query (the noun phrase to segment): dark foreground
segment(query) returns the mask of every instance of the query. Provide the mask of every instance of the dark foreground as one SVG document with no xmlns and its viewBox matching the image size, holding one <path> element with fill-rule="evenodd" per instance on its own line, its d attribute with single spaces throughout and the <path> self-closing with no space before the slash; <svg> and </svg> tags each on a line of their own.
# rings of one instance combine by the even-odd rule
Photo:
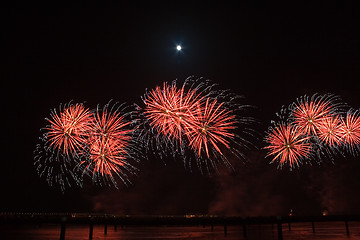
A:
<svg viewBox="0 0 360 240">
<path fill-rule="evenodd" d="M 103 225 L 94 225 L 93 230 L 93 240 L 105 239 L 110 240 L 129 240 L 152 239 L 160 239 L 164 240 L 171 239 L 196 239 L 203 240 L 207 239 L 214 240 L 234 240 L 240 239 L 253 240 L 257 239 L 268 240 L 278 240 L 278 233 L 276 228 L 268 224 L 265 225 L 252 225 L 248 226 L 246 239 L 243 235 L 243 231 L 242 227 L 236 226 L 228 226 L 227 235 L 224 235 L 223 227 L 219 226 L 214 226 L 213 230 L 208 226 L 126 226 L 122 228 L 119 225 L 115 230 L 114 226 L 108 226 L 106 235 Z M 351 240 L 360 240 L 360 223 L 351 223 L 350 226 L 351 231 L 349 236 L 345 233 L 343 222 L 332 222 L 330 223 L 318 223 L 316 226 L 316 232 L 313 233 L 311 225 L 303 223 L 291 224 L 291 231 L 289 231 L 288 226 L 283 224 L 283 239 L 300 240 L 310 239 L 319 240 L 340 240 L 344 239 Z M 60 225 L 54 224 L 45 224 L 43 225 L 23 225 L 19 226 L 11 225 L 6 226 L 4 225 L 0 226 L 0 239 L 9 240 L 56 240 L 60 239 Z M 89 239 L 89 226 L 85 225 L 71 225 L 66 228 L 65 239 L 72 240 L 85 240 Z"/>
<path fill-rule="evenodd" d="M 327 239 L 336 240 L 341 239 L 360 240 L 360 216 L 330 216 L 308 217 L 266 217 L 250 218 L 188 215 L 184 216 L 148 216 L 144 217 L 136 216 L 97 215 L 87 214 L 0 214 L 0 239 L 11 239 L 15 240 L 26 239 L 36 239 L 40 240 L 51 239 L 63 240 L 68 239 L 80 240 L 91 239 L 164 239 L 270 239 L 278 240 L 287 239 Z"/>
</svg>

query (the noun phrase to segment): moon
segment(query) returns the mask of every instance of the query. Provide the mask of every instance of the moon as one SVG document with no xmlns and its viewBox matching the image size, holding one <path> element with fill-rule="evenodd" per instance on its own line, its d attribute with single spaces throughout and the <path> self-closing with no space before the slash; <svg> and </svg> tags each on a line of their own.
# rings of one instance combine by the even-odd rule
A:
<svg viewBox="0 0 360 240">
<path fill-rule="evenodd" d="M 177 51 L 181 51 L 182 49 L 181 45 L 177 45 L 176 47 Z"/>
</svg>

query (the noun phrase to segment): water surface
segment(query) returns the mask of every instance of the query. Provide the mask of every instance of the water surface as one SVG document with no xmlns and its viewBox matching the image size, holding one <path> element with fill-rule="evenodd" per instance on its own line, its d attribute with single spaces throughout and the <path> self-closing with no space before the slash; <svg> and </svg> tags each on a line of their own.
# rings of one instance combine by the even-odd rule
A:
<svg viewBox="0 0 360 240">
<path fill-rule="evenodd" d="M 212 230 L 210 226 L 125 226 L 125 227 L 109 225 L 107 228 L 107 234 L 104 234 L 104 225 L 94 225 L 93 232 L 93 240 L 129 240 L 150 239 L 173 240 L 177 239 L 220 240 L 229 240 L 242 239 L 253 240 L 257 239 L 264 240 L 278 240 L 277 225 L 256 225 L 247 225 L 247 238 L 244 238 L 243 226 L 227 226 L 227 232 L 225 237 L 224 230 L 224 226 L 215 226 Z M 360 223 L 356 222 L 349 222 L 350 236 L 346 234 L 345 222 L 331 222 L 329 223 L 315 223 L 315 234 L 313 231 L 311 223 L 292 223 L 290 231 L 288 224 L 282 224 L 284 240 L 305 240 L 309 239 L 320 240 L 360 240 Z M 60 225 L 56 224 L 31 225 L 0 225 L 0 239 L 9 240 L 60 240 Z M 85 240 L 89 239 L 89 225 L 66 225 L 65 239 L 70 240 Z"/>
</svg>

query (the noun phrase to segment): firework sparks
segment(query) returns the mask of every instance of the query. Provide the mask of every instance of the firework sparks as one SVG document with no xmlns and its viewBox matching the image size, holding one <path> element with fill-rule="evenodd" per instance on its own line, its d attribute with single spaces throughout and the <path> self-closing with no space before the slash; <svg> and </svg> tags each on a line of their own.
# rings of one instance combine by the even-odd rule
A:
<svg viewBox="0 0 360 240">
<path fill-rule="evenodd" d="M 291 104 L 286 108 L 283 107 L 278 115 L 280 118 L 281 122 L 285 122 L 290 126 L 295 129 L 299 136 L 299 139 L 305 139 L 306 144 L 305 148 L 306 158 L 311 158 L 311 161 L 319 163 L 322 158 L 333 160 L 334 154 L 342 154 L 340 150 L 344 143 L 342 130 L 341 117 L 345 104 L 341 103 L 339 97 L 331 94 L 319 95 L 315 94 L 310 97 L 305 95 L 297 99 L 297 101 Z M 271 150 L 269 155 L 280 154 L 280 144 L 277 152 L 272 149 L 275 147 L 266 147 Z M 273 130 L 270 131 L 276 132 L 280 136 L 285 134 L 279 132 L 285 132 L 286 128 L 284 126 L 275 131 Z M 275 155 L 275 159 L 280 158 L 280 162 L 284 161 L 284 154 L 282 155 Z M 267 138 L 267 142 L 271 145 L 271 141 Z M 292 162 L 290 166 L 294 165 Z M 273 139 L 276 143 L 274 136 Z M 304 158 L 303 156 L 300 160 Z"/>
<path fill-rule="evenodd" d="M 175 82 L 171 85 L 164 83 L 162 89 L 158 86 L 148 94 L 144 101 L 146 107 L 144 113 L 149 120 L 151 125 L 158 130 L 158 132 L 166 136 L 177 139 L 181 141 L 185 129 L 188 125 L 188 120 L 191 113 L 197 109 L 196 106 L 204 99 L 197 94 L 195 89 L 191 89 L 186 92 L 184 86 L 180 89 L 176 87 Z"/>
<path fill-rule="evenodd" d="M 64 106 L 58 113 L 55 109 L 51 113 L 51 118 L 46 120 L 51 124 L 44 128 L 45 132 L 42 138 L 42 144 L 37 145 L 35 161 L 39 175 L 47 177 L 50 186 L 55 182 L 63 186 L 71 184 L 65 183 L 74 180 L 81 186 L 85 175 L 91 176 L 94 183 L 117 185 L 115 178 L 118 177 L 126 184 L 130 182 L 128 174 L 136 173 L 136 167 L 131 164 L 132 160 L 138 161 L 142 154 L 154 149 L 160 152 L 160 157 L 167 156 L 169 150 L 174 157 L 180 155 L 185 163 L 192 167 L 192 157 L 201 169 L 204 163 L 209 171 L 208 161 L 216 171 L 216 161 L 221 159 L 226 166 L 232 168 L 225 155 L 232 152 L 237 157 L 245 157 L 240 150 L 247 149 L 250 144 L 244 135 L 253 136 L 248 127 L 241 126 L 253 122 L 253 119 L 244 117 L 238 118 L 236 112 L 243 110 L 249 106 L 237 103 L 239 96 L 224 90 L 213 90 L 214 85 L 205 79 L 188 77 L 181 87 L 176 87 L 176 80 L 170 84 L 164 83 L 162 87 L 158 87 L 146 93 L 142 100 L 146 107 L 142 108 L 137 106 L 136 111 L 129 111 L 125 105 L 114 104 L 110 108 L 110 103 L 101 108 L 91 111 L 80 104 Z M 241 138 L 235 130 L 244 134 Z M 68 173 L 72 178 L 66 178 Z"/>
<path fill-rule="evenodd" d="M 146 93 L 143 99 L 145 106 L 142 110 L 144 118 L 143 125 L 139 128 L 142 132 L 140 134 L 145 146 L 147 146 L 146 151 L 160 152 L 157 156 L 161 157 L 168 156 L 169 152 L 174 157 L 178 156 L 182 158 L 185 164 L 191 167 L 193 159 L 199 168 L 206 167 L 209 171 L 208 163 L 211 163 L 212 169 L 216 170 L 216 162 L 221 159 L 226 166 L 231 168 L 231 165 L 224 155 L 231 153 L 235 155 L 239 158 L 246 158 L 241 150 L 246 149 L 252 144 L 246 138 L 253 135 L 249 129 L 244 126 L 254 122 L 251 118 L 244 117 L 238 118 L 237 113 L 248 108 L 249 106 L 238 103 L 239 96 L 227 90 L 215 90 L 216 85 L 207 80 L 200 79 L 189 77 L 185 81 L 179 88 L 174 80 L 171 84 L 164 82 L 161 88 L 158 86 Z M 238 133 L 242 134 L 241 138 Z"/>
<path fill-rule="evenodd" d="M 274 156 L 272 162 L 279 160 L 279 167 L 287 163 L 292 168 L 296 166 L 298 167 L 303 159 L 309 156 L 311 152 L 311 144 L 307 141 L 309 137 L 302 135 L 302 133 L 298 128 L 291 125 L 280 124 L 271 129 L 271 130 L 266 137 L 266 141 L 270 144 L 264 148 L 269 149 L 268 156 Z"/>
<path fill-rule="evenodd" d="M 90 158 L 91 163 L 93 166 L 93 172 L 94 176 L 98 176 L 105 177 L 109 176 L 111 179 L 113 176 L 113 174 L 119 172 L 121 167 L 123 167 L 126 163 L 126 152 L 123 145 L 119 145 L 116 140 L 112 139 L 99 139 L 91 143 L 89 148 Z"/>
<path fill-rule="evenodd" d="M 83 104 L 76 104 L 63 108 L 65 109 L 58 114 L 55 109 L 51 113 L 51 119 L 47 119 L 51 125 L 44 129 L 47 131 L 46 138 L 49 142 L 49 146 L 61 151 L 62 149 L 62 153 L 67 156 L 81 153 L 86 141 L 86 137 L 87 137 L 89 133 L 89 129 L 92 121 L 92 115 L 91 111 L 83 106 Z"/>
<path fill-rule="evenodd" d="M 356 147 L 354 146 L 359 146 L 360 142 L 360 115 L 359 111 L 353 111 L 351 110 L 347 112 L 345 119 L 342 120 L 341 123 L 340 131 L 341 137 L 344 142 L 344 143 L 349 144 L 351 148 Z"/>
<path fill-rule="evenodd" d="M 188 137 L 189 141 L 189 146 L 195 150 L 200 157 L 203 150 L 209 159 L 210 155 L 209 154 L 209 149 L 213 149 L 222 155 L 219 144 L 223 145 L 227 148 L 230 148 L 229 141 L 233 138 L 235 134 L 230 132 L 236 128 L 235 125 L 236 124 L 235 117 L 230 110 L 225 109 L 222 103 L 219 105 L 215 99 L 211 103 L 208 98 L 203 106 L 199 105 L 197 111 L 195 111 L 191 118 L 191 122 L 189 122 L 190 127 L 188 127 L 186 133 Z"/>
<path fill-rule="evenodd" d="M 306 96 L 302 98 L 298 99 L 297 103 L 294 104 L 293 109 L 294 124 L 298 126 L 301 132 L 306 135 L 314 135 L 318 132 L 320 125 L 326 118 L 330 117 L 335 114 L 336 109 L 336 105 L 334 103 L 335 97 L 327 95 L 319 96 L 313 95 L 310 99 Z"/>
<path fill-rule="evenodd" d="M 128 172 L 133 173 L 137 169 L 129 163 L 129 158 L 134 159 L 133 154 L 137 148 L 132 135 L 134 131 L 132 127 L 132 112 L 127 112 L 124 104 L 121 105 L 115 104 L 110 108 L 109 102 L 103 109 L 97 109 L 94 111 L 90 111 L 81 104 L 65 105 L 63 109 L 60 108 L 59 115 L 54 109 L 51 113 L 51 119 L 46 119 L 51 124 L 42 130 L 46 131 L 41 139 L 41 143 L 38 144 L 35 151 L 34 163 L 40 177 L 45 177 L 50 186 L 58 184 L 63 192 L 66 186 L 72 186 L 74 182 L 81 187 L 83 178 L 86 175 L 92 176 L 95 183 L 109 183 L 110 181 L 117 187 L 115 176 L 118 176 L 126 185 L 129 181 Z"/>
<path fill-rule="evenodd" d="M 76 170 L 77 162 L 73 159 L 66 157 L 58 152 L 50 151 L 48 146 L 48 142 L 45 138 L 41 138 L 41 143 L 36 146 L 34 153 L 35 154 L 34 161 L 34 165 L 39 176 L 45 179 L 49 186 L 56 187 L 60 187 L 61 192 L 64 192 L 66 187 L 79 186 L 81 187 L 83 178 L 82 173 Z"/>
<path fill-rule="evenodd" d="M 109 103 L 102 109 L 97 109 L 94 119 L 91 132 L 92 132 L 87 141 L 89 152 L 89 159 L 86 168 L 92 171 L 94 181 L 97 182 L 100 178 L 103 180 L 110 179 L 116 187 L 115 175 L 119 176 L 126 184 L 122 169 L 130 170 L 135 168 L 128 162 L 130 147 L 132 139 L 131 135 L 134 130 L 130 127 L 131 121 L 127 121 L 127 113 L 123 113 L 121 107 L 115 108 L 113 107 L 109 110 Z"/>
<path fill-rule="evenodd" d="M 341 131 L 340 118 L 337 114 L 337 116 L 324 118 L 323 119 L 319 121 L 318 130 L 318 137 L 321 141 L 325 143 L 331 147 L 335 147 L 340 145 L 342 143 L 341 138 Z"/>
<path fill-rule="evenodd" d="M 50 186 L 60 186 L 62 192 L 64 191 L 66 186 L 70 186 L 74 185 L 81 186 L 83 177 L 80 171 L 79 173 L 76 167 L 79 163 L 86 145 L 86 142 L 93 119 L 92 113 L 89 109 L 85 108 L 83 104 L 71 104 L 69 103 L 59 108 L 59 114 L 55 109 L 51 111 L 51 118 L 46 120 L 51 124 L 43 129 L 45 132 L 41 138 L 41 142 L 36 147 L 35 151 L 34 164 L 40 177 L 45 177 Z"/>
</svg>

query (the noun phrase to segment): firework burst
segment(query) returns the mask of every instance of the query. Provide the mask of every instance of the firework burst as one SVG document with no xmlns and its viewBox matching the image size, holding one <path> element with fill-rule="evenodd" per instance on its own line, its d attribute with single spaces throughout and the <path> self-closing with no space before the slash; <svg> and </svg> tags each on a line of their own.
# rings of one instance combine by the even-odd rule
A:
<svg viewBox="0 0 360 240">
<path fill-rule="evenodd" d="M 348 149 L 353 153 L 354 153 L 353 149 L 355 148 L 359 148 L 360 142 L 360 112 L 358 111 L 349 110 L 346 115 L 345 119 L 342 119 L 340 127 L 340 132 L 342 141 L 347 145 L 348 145 Z"/>
<path fill-rule="evenodd" d="M 311 150 L 311 146 L 308 141 L 310 137 L 304 136 L 298 128 L 293 126 L 289 124 L 280 124 L 270 129 L 270 131 L 265 138 L 269 145 L 264 148 L 269 150 L 268 156 L 273 156 L 273 160 L 271 162 L 279 161 L 279 167 L 283 166 L 284 164 L 288 164 L 291 168 L 295 167 L 299 167 L 303 159 L 309 157 Z"/>
<path fill-rule="evenodd" d="M 306 135 L 313 135 L 317 134 L 321 123 L 323 123 L 327 118 L 331 117 L 337 113 L 337 104 L 335 103 L 337 99 L 334 95 L 314 95 L 310 98 L 307 96 L 302 97 L 297 100 L 297 102 L 292 105 L 292 109 L 293 121 L 299 128 L 302 133 Z"/>
<path fill-rule="evenodd" d="M 188 126 L 188 121 L 191 114 L 197 109 L 197 105 L 199 105 L 203 99 L 196 91 L 196 89 L 185 90 L 185 84 L 180 88 L 177 87 L 175 81 L 170 85 L 164 82 L 162 88 L 158 86 L 155 89 L 151 90 L 143 100 L 145 104 L 144 114 L 148 119 L 151 126 L 157 129 L 158 133 L 181 141 L 183 135 L 185 130 Z"/>
<path fill-rule="evenodd" d="M 110 107 L 110 103 L 105 105 L 103 109 L 98 108 L 92 111 L 86 108 L 81 104 L 67 104 L 60 108 L 59 114 L 56 110 L 51 110 L 51 118 L 46 120 L 51 124 L 41 130 L 46 131 L 40 139 L 42 141 L 36 147 L 35 152 L 34 163 L 37 171 L 40 177 L 45 177 L 50 186 L 60 185 L 62 191 L 68 186 L 74 185 L 82 186 L 83 182 L 84 176 L 88 176 L 92 177 L 94 183 L 101 184 L 112 184 L 117 188 L 117 183 L 115 177 L 119 177 L 125 184 L 130 183 L 129 176 L 138 170 L 129 162 L 133 160 L 137 161 L 135 153 L 138 154 L 136 140 L 134 134 L 134 112 L 129 110 L 124 103 L 120 105 L 116 103 Z"/>
<path fill-rule="evenodd" d="M 83 104 L 70 104 L 60 105 L 58 112 L 56 109 L 51 110 L 50 119 L 46 118 L 46 120 L 51 124 L 40 130 L 44 131 L 43 135 L 40 139 L 40 143 L 36 147 L 35 151 L 34 164 L 36 168 L 37 172 L 40 177 L 44 177 L 50 186 L 59 186 L 61 191 L 65 191 L 65 187 L 75 185 L 80 186 L 82 185 L 83 175 L 77 170 L 77 166 L 83 156 L 83 152 L 86 145 L 86 140 L 88 136 L 93 119 L 92 113 L 89 109 L 85 108 Z"/>
<path fill-rule="evenodd" d="M 253 118 L 236 115 L 250 106 L 236 102 L 241 97 L 226 90 L 214 90 L 216 85 L 202 78 L 188 77 L 182 86 L 178 87 L 175 80 L 170 84 L 165 83 L 161 86 L 147 92 L 142 99 L 145 106 L 141 108 L 136 105 L 136 111 L 129 111 L 128 107 L 123 104 L 107 104 L 102 108 L 90 111 L 81 104 L 69 104 L 60 109 L 59 113 L 55 110 L 51 111 L 51 117 L 47 119 L 49 123 L 35 151 L 35 165 L 40 176 L 46 176 L 49 185 L 60 184 L 62 189 L 73 180 L 78 185 L 82 186 L 84 176 L 90 176 L 94 183 L 117 186 L 116 178 L 120 178 L 122 182 L 126 184 L 130 182 L 129 176 L 138 170 L 131 162 L 138 161 L 141 152 L 149 153 L 149 146 L 160 152 L 160 156 L 170 151 L 173 156 L 180 156 L 191 168 L 193 155 L 195 161 L 201 169 L 204 163 L 209 172 L 208 163 L 216 170 L 216 164 L 220 159 L 228 168 L 232 167 L 226 156 L 232 153 L 237 157 L 244 157 L 242 150 L 247 149 L 251 144 L 246 138 L 256 133 L 248 125 L 255 122 Z"/>
<path fill-rule="evenodd" d="M 185 132 L 189 126 L 190 115 L 197 110 L 199 105 L 211 90 L 214 85 L 209 84 L 209 82 L 199 79 L 187 78 L 179 88 L 175 80 L 170 84 L 164 82 L 162 87 L 158 86 L 156 88 L 146 92 L 142 99 L 144 104 L 144 108 L 138 107 L 141 114 L 141 120 L 138 129 L 139 135 L 146 152 L 151 155 L 154 154 L 159 157 L 164 158 L 170 154 L 174 157 L 180 156 L 185 159 L 185 153 L 187 146 Z"/>
<path fill-rule="evenodd" d="M 230 110 L 225 109 L 222 103 L 218 104 L 216 100 L 209 102 L 209 97 L 203 106 L 199 105 L 197 110 L 192 114 L 191 121 L 189 121 L 189 126 L 191 126 L 187 128 L 186 134 L 189 140 L 189 146 L 197 152 L 200 157 L 201 155 L 201 151 L 205 152 L 208 158 L 210 157 L 209 153 L 212 149 L 223 155 L 219 145 L 222 145 L 230 149 L 229 142 L 234 138 L 235 134 L 231 131 L 236 129 L 235 124 L 236 124 L 235 117 Z"/>
<path fill-rule="evenodd" d="M 98 107 L 94 115 L 94 120 L 91 129 L 91 135 L 87 138 L 88 154 L 88 161 L 81 162 L 86 166 L 83 168 L 92 172 L 93 180 L 96 183 L 112 183 L 116 188 L 117 186 L 115 176 L 118 176 L 125 184 L 129 182 L 127 172 L 133 173 L 136 168 L 127 161 L 132 157 L 131 152 L 134 148 L 133 139 L 132 135 L 134 131 L 132 127 L 132 122 L 129 118 L 130 113 L 125 111 L 126 107 L 123 105 L 114 104 L 110 109 L 110 104 L 106 104 L 102 109 Z"/>
<path fill-rule="evenodd" d="M 86 142 L 86 138 L 89 133 L 91 124 L 93 120 L 93 116 L 90 110 L 84 107 L 83 104 L 74 104 L 76 105 L 68 104 L 70 105 L 65 105 L 64 109 L 60 110 L 60 114 L 56 112 L 56 109 L 52 110 L 50 119 L 45 119 L 51 124 L 45 128 L 46 134 L 45 132 L 46 138 L 49 142 L 49 146 L 57 150 L 62 152 L 65 156 L 81 154 Z"/>
<path fill-rule="evenodd" d="M 323 119 L 319 121 L 318 128 L 318 133 L 317 135 L 320 140 L 332 148 L 341 145 L 342 141 L 341 138 L 341 124 L 340 117 L 341 116 L 337 115 L 336 116 L 324 118 Z"/>
<path fill-rule="evenodd" d="M 283 107 L 278 115 L 282 122 L 287 122 L 287 128 L 282 127 L 275 130 L 270 128 L 273 136 L 276 131 L 278 136 L 285 135 L 280 133 L 285 131 L 290 126 L 295 129 L 301 139 L 306 139 L 306 155 L 300 159 L 306 158 L 312 161 L 309 163 L 319 163 L 325 159 L 333 161 L 335 155 L 343 155 L 342 150 L 344 143 L 346 125 L 342 119 L 342 114 L 344 111 L 345 104 L 340 102 L 340 98 L 331 94 L 319 95 L 315 94 L 310 97 L 306 96 L 306 95 L 299 98 L 287 108 Z M 273 155 L 277 152 L 273 150 L 276 146 L 272 146 L 272 142 L 276 142 L 274 135 L 271 142 L 269 139 L 269 133 L 266 140 L 271 146 L 266 147 L 271 152 L 267 155 Z M 282 155 L 275 155 L 275 159 L 281 156 L 280 165 L 284 160 L 284 154 Z M 278 150 L 280 150 L 280 145 L 278 145 Z M 292 167 L 293 163 L 290 164 Z"/>
<path fill-rule="evenodd" d="M 139 128 L 144 132 L 141 135 L 147 146 L 154 146 L 157 151 L 159 146 L 164 147 L 160 156 L 167 156 L 166 152 L 170 152 L 174 157 L 179 155 L 190 167 L 193 157 L 200 169 L 204 163 L 209 171 L 208 165 L 209 161 L 215 170 L 217 159 L 222 159 L 222 162 L 229 167 L 232 165 L 227 161 L 225 153 L 233 153 L 238 157 L 245 157 L 239 149 L 251 144 L 245 140 L 250 134 L 244 130 L 241 138 L 236 131 L 243 126 L 253 122 L 253 119 L 245 117 L 238 117 L 236 113 L 245 109 L 250 106 L 241 105 L 237 101 L 240 97 L 228 91 L 222 90 L 214 90 L 216 85 L 207 80 L 190 77 L 185 80 L 184 84 L 178 87 L 175 80 L 171 84 L 163 83 L 162 87 L 158 87 L 146 93 L 143 99 L 145 106 L 142 110 L 144 118 L 144 122 L 143 126 Z"/>
</svg>

